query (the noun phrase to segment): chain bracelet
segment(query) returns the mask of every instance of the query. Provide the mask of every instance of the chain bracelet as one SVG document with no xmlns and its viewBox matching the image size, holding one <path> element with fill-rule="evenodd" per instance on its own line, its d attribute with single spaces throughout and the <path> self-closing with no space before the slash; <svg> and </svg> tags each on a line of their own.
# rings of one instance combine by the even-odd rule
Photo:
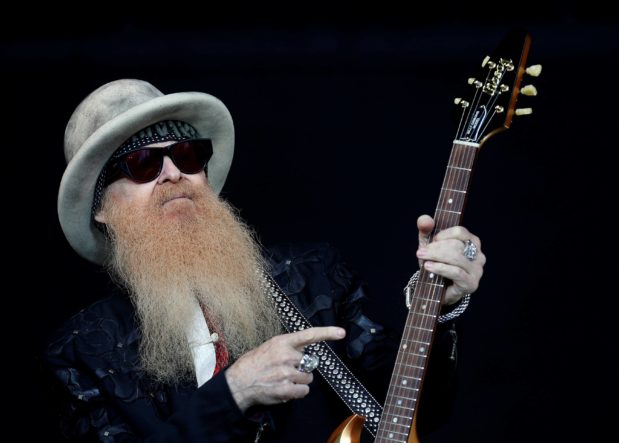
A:
<svg viewBox="0 0 619 443">
<path fill-rule="evenodd" d="M 437 319 L 438 323 L 444 323 L 454 319 L 461 315 L 467 308 L 469 304 L 470 298 L 470 294 L 465 294 L 460 300 L 458 306 L 448 313 L 439 315 Z M 419 278 L 420 271 L 417 271 L 412 275 L 403 291 L 405 296 L 405 303 L 407 308 L 411 308 L 410 307 L 412 303 L 411 299 Z"/>
</svg>

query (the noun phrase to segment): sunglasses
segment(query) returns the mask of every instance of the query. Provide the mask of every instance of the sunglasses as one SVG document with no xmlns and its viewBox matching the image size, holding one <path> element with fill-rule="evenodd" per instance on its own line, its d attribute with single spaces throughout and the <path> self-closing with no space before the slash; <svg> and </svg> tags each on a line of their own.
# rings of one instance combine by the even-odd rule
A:
<svg viewBox="0 0 619 443">
<path fill-rule="evenodd" d="M 168 156 L 179 170 L 185 174 L 195 174 L 204 170 L 208 161 L 213 153 L 211 139 L 195 139 L 182 141 L 163 147 L 146 147 L 127 153 L 112 161 L 108 168 L 107 185 L 124 176 L 137 183 L 146 183 L 156 179 L 162 172 L 164 157 Z"/>
</svg>

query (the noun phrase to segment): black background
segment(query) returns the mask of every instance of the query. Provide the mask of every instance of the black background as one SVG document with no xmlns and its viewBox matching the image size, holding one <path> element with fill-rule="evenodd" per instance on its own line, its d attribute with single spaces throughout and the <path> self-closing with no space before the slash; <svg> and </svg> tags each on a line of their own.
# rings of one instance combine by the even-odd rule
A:
<svg viewBox="0 0 619 443">
<path fill-rule="evenodd" d="M 454 133 L 450 114 L 453 97 L 467 94 L 466 78 L 476 73 L 480 62 L 512 25 L 524 25 L 534 38 L 528 64 L 543 63 L 543 76 L 533 80 L 541 95 L 519 103 L 534 108 L 534 115 L 514 121 L 512 129 L 491 139 L 481 151 L 463 224 L 481 237 L 488 262 L 482 284 L 464 318 L 457 405 L 448 425 L 427 440 L 434 442 L 590 441 L 612 426 L 615 377 L 616 272 L 613 161 L 619 35 L 616 16 L 589 3 L 566 2 L 532 6 L 509 4 L 506 9 L 477 5 L 433 8 L 353 10 L 330 14 L 322 5 L 297 5 L 298 11 L 242 10 L 245 14 L 196 13 L 189 7 L 118 14 L 102 11 L 80 19 L 50 19 L 41 10 L 2 28 L 5 127 L 5 217 L 8 267 L 7 292 L 5 361 L 12 374 L 7 383 L 16 415 L 27 423 L 19 432 L 37 441 L 57 441 L 55 426 L 46 409 L 36 357 L 49 334 L 68 316 L 106 293 L 106 278 L 97 268 L 81 260 L 68 246 L 56 220 L 56 196 L 64 165 L 62 142 L 65 124 L 78 102 L 102 83 L 120 78 L 144 78 L 166 93 L 195 90 L 214 94 L 230 108 L 236 127 L 236 157 L 222 195 L 238 207 L 266 245 L 291 240 L 331 242 L 370 285 L 369 311 L 375 319 L 395 327 L 401 326 L 401 289 L 416 268 L 416 216 L 433 212 Z"/>
</svg>

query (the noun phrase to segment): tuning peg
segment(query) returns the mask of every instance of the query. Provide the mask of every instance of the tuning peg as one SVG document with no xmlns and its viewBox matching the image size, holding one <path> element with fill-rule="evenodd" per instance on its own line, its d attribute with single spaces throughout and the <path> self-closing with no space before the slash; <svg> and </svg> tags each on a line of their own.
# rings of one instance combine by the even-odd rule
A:
<svg viewBox="0 0 619 443">
<path fill-rule="evenodd" d="M 526 68 L 525 72 L 529 75 L 534 77 L 538 77 L 540 74 L 542 70 L 542 65 L 540 64 L 535 64 L 537 65 L 533 65 Z"/>
<path fill-rule="evenodd" d="M 533 111 L 532 108 L 519 108 L 515 109 L 515 115 L 517 116 L 528 115 L 532 114 Z"/>
<path fill-rule="evenodd" d="M 526 85 L 520 89 L 520 93 L 527 96 L 536 96 L 537 94 L 537 89 L 532 85 Z"/>
<path fill-rule="evenodd" d="M 482 67 L 486 67 L 486 65 L 489 69 L 493 69 L 496 67 L 496 63 L 492 61 L 491 62 L 490 56 L 486 56 L 483 60 L 481 65 Z"/>
<path fill-rule="evenodd" d="M 476 87 L 476 88 L 480 88 L 483 85 L 482 82 L 472 77 L 470 78 L 468 78 L 467 83 Z"/>
</svg>

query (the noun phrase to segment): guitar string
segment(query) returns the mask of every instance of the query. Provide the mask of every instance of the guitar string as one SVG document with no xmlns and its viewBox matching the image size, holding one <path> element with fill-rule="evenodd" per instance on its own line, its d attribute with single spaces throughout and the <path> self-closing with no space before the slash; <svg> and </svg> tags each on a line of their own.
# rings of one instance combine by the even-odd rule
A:
<svg viewBox="0 0 619 443">
<path fill-rule="evenodd" d="M 420 346 L 419 342 L 428 343 L 429 348 L 430 341 L 427 332 L 423 329 L 429 329 L 429 317 L 422 316 L 417 327 L 406 331 L 407 338 L 411 346 L 416 352 L 411 352 L 403 357 L 406 364 L 414 368 L 411 375 L 420 377 L 424 372 L 418 369 L 424 367 L 426 362 L 421 355 L 414 355 L 419 352 Z M 413 313 L 436 312 L 436 302 L 432 302 L 436 298 L 436 286 L 431 286 L 429 292 L 427 288 L 421 287 L 420 290 L 424 290 L 421 299 L 418 295 L 415 299 L 412 307 Z M 453 155 L 457 153 L 453 148 L 448 163 L 448 168 L 441 188 L 454 189 L 452 181 L 454 170 L 449 167 L 454 164 Z M 436 229 L 428 236 L 428 243 L 433 240 L 434 233 L 441 230 L 442 217 L 437 217 L 438 210 L 435 210 Z M 420 281 L 425 285 L 428 280 L 426 277 L 427 271 L 422 266 Z M 411 405 L 416 409 L 420 396 L 420 391 L 416 390 L 416 397 L 417 401 Z M 406 424 L 412 427 L 413 414 L 409 415 Z M 421 380 L 415 380 L 415 389 L 421 389 Z M 400 387 L 400 383 L 404 383 L 404 377 L 401 373 L 397 386 Z M 424 305 L 429 306 L 429 310 L 424 309 Z M 442 206 L 439 196 L 439 202 L 438 207 Z M 444 194 L 444 189 L 439 194 Z"/>
<path fill-rule="evenodd" d="M 405 380 L 404 373 L 407 367 L 413 368 L 410 375 L 416 376 L 421 374 L 415 368 L 421 366 L 412 352 L 403 352 L 403 346 L 415 345 L 424 338 L 421 335 L 421 329 L 415 328 L 413 324 L 412 331 L 407 318 L 403 336 L 398 351 L 398 361 L 390 385 L 390 392 L 388 397 L 391 401 L 385 403 L 384 408 L 383 417 L 390 417 L 391 421 L 381 420 L 381 429 L 378 436 L 392 438 L 395 434 L 402 430 L 401 426 L 408 427 L 410 433 L 414 412 L 416 409 L 420 391 L 417 391 L 416 400 L 412 400 L 409 395 L 402 395 L 403 388 L 399 385 Z M 406 405 L 403 401 L 402 406 L 409 411 L 407 415 L 401 414 L 397 414 L 395 409 L 397 406 L 393 404 L 394 396 L 407 399 Z M 414 297 L 412 306 L 409 308 L 416 312 L 421 312 L 420 305 L 422 302 L 418 297 Z M 443 180 L 442 188 L 451 188 L 450 181 L 450 174 L 446 174 Z M 418 285 L 425 280 L 424 268 L 422 267 Z M 452 158 L 455 150 L 451 150 L 448 166 L 453 164 Z M 397 420 L 404 415 L 406 421 L 398 425 Z M 420 384 L 418 379 L 412 388 L 418 389 Z M 432 242 L 432 232 L 428 237 L 428 242 Z M 423 321 L 421 327 L 427 326 L 425 321 Z M 422 340 L 425 344 L 428 341 Z M 424 316 L 421 320 L 425 320 Z"/>
<path fill-rule="evenodd" d="M 463 127 L 462 125 L 465 120 L 466 109 L 464 108 L 463 107 L 461 111 L 461 115 L 460 119 L 456 133 L 456 139 L 460 139 L 461 137 L 461 131 Z"/>
<path fill-rule="evenodd" d="M 391 378 L 389 391 L 387 395 L 387 400 L 384 405 L 383 414 L 379 426 L 379 430 L 377 434 L 377 441 L 381 438 L 387 438 L 391 439 L 396 434 L 401 434 L 402 426 L 409 428 L 409 433 L 412 425 L 412 418 L 416 409 L 416 404 L 419 396 L 417 395 L 417 401 L 412 400 L 409 395 L 402 395 L 400 384 L 404 379 L 404 373 L 407 367 L 413 368 L 417 365 L 413 356 L 403 350 L 405 345 L 407 350 L 410 342 L 411 346 L 420 337 L 416 334 L 419 330 L 415 328 L 412 329 L 412 334 L 409 326 L 410 310 L 414 312 L 419 312 L 419 298 L 414 296 L 404 328 L 403 335 L 399 345 L 398 350 L 395 368 Z M 422 266 L 416 292 L 420 290 L 419 284 L 423 284 L 424 270 Z M 397 406 L 408 411 L 406 414 L 397 414 Z M 395 397 L 401 399 L 406 399 L 406 404 L 403 400 L 401 405 L 396 405 L 397 401 Z M 403 423 L 398 424 L 399 417 L 406 418 Z M 432 232 L 428 237 L 428 242 L 432 242 Z M 443 188 L 445 188 L 445 181 L 448 176 L 443 179 Z M 452 150 L 448 164 L 451 163 Z M 417 371 L 411 370 L 416 375 Z"/>
<path fill-rule="evenodd" d="M 398 352 L 399 358 L 397 369 L 394 373 L 392 377 L 390 397 L 399 394 L 398 397 L 410 397 L 407 395 L 403 396 L 401 391 L 405 389 L 400 386 L 400 382 L 404 382 L 405 378 L 402 373 L 402 364 L 407 365 L 414 365 L 413 367 L 425 366 L 423 361 L 423 357 L 412 354 Z M 412 335 L 410 330 L 405 329 L 401 346 L 408 345 L 407 341 L 413 346 L 420 347 L 418 342 L 422 342 L 427 349 L 423 354 L 426 355 L 425 360 L 427 360 L 429 353 L 429 349 L 432 337 L 427 337 L 427 330 L 425 334 L 422 329 L 413 328 Z M 397 426 L 397 421 L 393 424 L 381 419 L 382 428 L 377 437 L 384 437 L 385 432 L 389 438 L 390 438 L 401 430 L 401 425 L 410 428 L 412 425 L 412 412 L 405 417 L 407 421 Z M 452 189 L 458 189 L 459 187 L 454 188 L 453 180 L 457 180 L 459 171 L 449 168 L 443 182 L 443 188 Z M 395 405 L 391 402 L 385 402 L 383 416 L 384 417 L 393 415 L 402 416 L 401 414 L 395 414 Z M 432 324 L 436 319 L 436 314 L 432 317 L 422 317 L 421 324 L 421 328 L 431 329 Z M 448 166 L 460 163 L 453 160 L 462 149 L 456 146 L 452 151 Z M 417 312 L 421 312 L 419 304 L 429 302 L 414 298 L 411 308 Z M 437 287 L 432 287 L 430 299 L 437 300 Z M 421 386 L 421 380 L 415 380 L 413 388 L 418 390 Z M 406 404 L 400 406 L 410 410 L 415 407 L 414 401 L 412 405 Z M 439 207 L 444 206 L 444 199 L 447 198 L 443 195 L 439 200 Z M 413 376 L 422 375 L 418 371 L 411 371 Z M 436 217 L 435 211 L 435 218 L 440 224 L 443 217 Z M 417 401 L 421 391 L 417 390 Z M 432 234 L 430 234 L 428 241 L 432 240 Z M 437 230 L 441 230 L 441 226 L 437 226 Z M 453 221 L 449 221 L 448 224 L 453 224 Z M 398 420 L 398 417 L 394 417 L 393 420 Z M 441 194 L 446 193 L 442 189 Z M 449 219 L 450 214 L 446 213 Z M 435 307 L 432 311 L 437 311 Z M 405 328 L 409 327 L 406 324 Z"/>
<path fill-rule="evenodd" d="M 466 189 L 470 176 L 470 172 L 465 170 L 459 169 L 450 169 L 444 180 L 444 188 L 461 190 Z M 467 167 L 472 166 L 476 152 L 476 148 L 467 147 L 460 145 L 453 150 L 448 165 L 457 165 L 461 167 Z M 459 214 L 449 213 L 440 217 L 436 217 L 436 212 L 435 217 L 438 221 L 436 232 L 457 224 Z M 420 329 L 414 329 L 411 337 L 414 342 L 430 343 L 432 337 L 427 338 L 428 334 Z M 428 348 L 428 352 L 424 352 L 426 357 L 411 355 L 411 358 L 406 358 L 406 364 L 413 364 L 416 366 L 425 366 L 424 357 L 426 361 L 430 352 Z M 422 328 L 431 329 L 435 324 L 437 314 L 431 317 L 424 316 L 420 322 Z M 436 300 L 440 289 L 436 286 L 432 286 L 430 298 Z M 439 200 L 439 207 L 444 207 L 445 200 L 448 195 L 445 191 L 441 191 L 442 196 Z M 458 206 L 463 209 L 465 197 L 460 193 L 458 200 Z M 388 415 L 392 408 L 392 404 L 386 404 L 384 416 Z M 418 304 L 424 302 L 416 299 L 413 308 L 417 310 L 419 308 Z M 393 429 L 385 429 L 386 433 L 396 431 Z M 412 417 L 409 417 L 407 422 L 412 423 Z M 417 380 L 417 384 L 420 385 L 420 380 Z M 419 390 L 416 397 L 419 398 Z M 392 383 L 392 386 L 399 386 Z M 407 427 L 411 425 L 403 424 Z"/>
<path fill-rule="evenodd" d="M 465 131 L 466 131 L 467 124 L 470 120 L 470 116 L 472 112 L 472 110 L 476 108 L 478 100 L 481 95 L 480 92 L 483 88 L 475 88 L 475 93 L 468 107 L 465 108 L 462 116 L 466 125 L 462 126 L 463 127 L 458 126 L 457 137 L 458 139 L 462 139 Z M 488 71 L 486 77 L 485 82 L 487 82 L 491 71 Z"/>
<path fill-rule="evenodd" d="M 439 232 L 449 227 L 456 226 L 462 218 L 466 194 L 458 193 L 458 204 L 460 211 L 452 212 L 445 212 L 441 210 L 448 195 L 447 189 L 464 190 L 468 191 L 468 187 L 474 162 L 478 147 L 472 147 L 457 145 L 452 151 L 448 165 L 457 165 L 465 169 L 449 169 L 444 180 L 444 184 L 435 213 L 435 228 L 432 232 Z M 427 341 L 421 329 L 413 329 L 412 334 L 406 330 L 408 326 L 408 320 L 401 346 L 406 345 L 405 340 L 410 337 L 414 343 L 426 343 L 430 346 L 432 339 L 431 335 Z M 422 355 L 417 355 L 413 352 L 403 353 L 403 357 L 397 360 L 405 360 L 406 364 L 412 363 L 425 368 L 430 349 Z M 432 331 L 436 324 L 437 312 L 432 316 L 423 316 L 420 322 L 422 328 Z M 399 384 L 395 383 L 396 371 L 403 382 L 402 370 L 400 365 L 392 376 L 388 398 L 399 392 Z M 439 292 L 445 290 L 443 278 L 437 276 L 436 281 L 440 281 L 441 286 L 433 286 L 430 290 L 430 299 L 436 300 Z M 489 105 L 493 110 L 483 129 L 477 132 L 483 134 L 496 112 L 494 106 L 500 94 L 491 96 Z M 479 104 L 483 95 L 480 88 L 476 88 L 476 93 L 473 101 L 474 105 L 468 111 L 469 115 Z M 376 437 L 381 438 L 385 432 L 394 431 L 385 427 L 385 421 L 381 419 L 381 431 Z M 393 405 L 390 403 L 386 403 L 383 417 L 392 413 Z M 414 298 L 411 308 L 417 310 L 419 303 L 428 302 Z M 459 139 L 463 138 L 460 132 L 462 120 L 468 112 L 463 112 L 457 134 Z M 419 281 L 423 283 L 427 271 L 422 268 Z M 409 425 L 404 425 L 411 428 L 413 417 L 407 417 Z M 429 243 L 434 238 L 432 233 L 428 237 Z M 417 380 L 417 384 L 421 387 L 421 380 Z M 473 140 L 479 142 L 479 136 Z M 421 392 L 417 391 L 417 400 Z M 501 74 L 502 81 L 505 73 Z M 443 214 L 437 215 L 440 210 Z M 401 353 L 399 348 L 398 357 Z M 490 74 L 489 70 L 486 80 Z"/>
<path fill-rule="evenodd" d="M 475 88 L 476 90 L 473 101 L 470 108 L 471 108 L 470 112 L 471 112 L 479 107 L 481 100 L 483 96 L 483 85 L 479 88 Z M 489 78 L 491 74 L 492 70 L 488 70 L 488 72 L 486 76 L 484 84 L 486 84 L 489 82 Z M 475 137 L 470 137 L 468 141 L 476 141 L 479 139 Z M 469 118 L 470 120 L 470 116 L 469 114 Z"/>
<path fill-rule="evenodd" d="M 390 384 L 390 391 L 388 397 L 391 401 L 387 401 L 384 406 L 383 418 L 381 422 L 379 437 L 385 434 L 390 438 L 394 436 L 394 432 L 401 430 L 400 426 L 391 424 L 394 419 L 397 423 L 398 415 L 404 416 L 405 414 L 396 414 L 396 407 L 393 402 L 394 396 L 401 397 L 399 387 L 399 381 L 402 377 L 402 365 L 409 363 L 407 354 L 401 350 L 407 343 L 410 331 L 407 329 L 408 325 L 408 317 L 403 332 L 403 336 L 398 349 L 397 359 L 395 369 Z M 412 411 L 410 409 L 411 405 L 408 400 L 403 406 L 410 411 L 406 416 L 413 416 Z M 388 416 L 392 420 L 386 421 Z M 408 422 L 402 424 L 406 426 Z"/>
<path fill-rule="evenodd" d="M 467 123 L 468 123 L 470 119 L 470 115 L 472 111 L 476 96 L 477 92 L 477 89 L 476 92 L 471 101 L 469 105 L 465 108 L 464 109 L 464 113 L 463 113 L 465 125 L 462 128 L 462 133 L 459 138 L 461 138 L 464 134 L 465 131 L 466 133 Z"/>
<path fill-rule="evenodd" d="M 435 228 L 428 238 L 429 243 L 433 240 L 433 234 L 449 227 L 456 226 L 462 218 L 466 196 L 462 191 L 449 198 L 456 198 L 460 211 L 452 212 L 444 212 L 445 202 L 449 194 L 448 189 L 467 191 L 478 147 L 472 147 L 457 145 L 452 151 L 448 165 L 457 165 L 465 169 L 449 168 L 444 180 L 444 184 L 435 213 Z M 398 350 L 397 370 L 393 374 L 388 395 L 388 399 L 402 390 L 396 380 L 404 381 L 401 364 L 412 364 L 416 367 L 426 367 L 432 340 L 432 335 L 426 340 L 423 330 L 433 331 L 436 324 L 436 319 L 439 312 L 433 306 L 433 315 L 423 316 L 420 322 L 422 329 L 414 328 L 412 332 L 405 330 L 409 327 L 407 321 L 401 346 L 408 345 L 405 341 L 409 339 L 416 344 L 416 350 L 420 349 L 419 342 L 428 347 L 427 351 L 417 355 L 413 352 L 402 353 Z M 477 88 L 472 103 L 462 114 L 456 133 L 458 139 L 462 139 L 466 125 L 462 126 L 462 121 L 468 121 L 473 110 L 477 108 L 483 97 L 483 88 Z M 486 114 L 486 120 L 483 128 L 478 128 L 477 134 L 483 134 L 496 114 L 495 105 L 501 93 L 492 96 L 486 105 L 487 109 L 492 109 L 491 114 Z M 429 289 L 431 300 L 437 300 L 440 291 L 445 291 L 444 280 L 441 276 L 436 276 L 436 282 L 440 282 L 440 286 L 434 285 Z M 377 437 L 382 438 L 386 432 L 396 431 L 387 427 L 385 420 L 381 420 L 381 426 Z M 393 414 L 394 405 L 386 402 L 383 417 Z M 427 303 L 427 300 L 421 300 L 414 298 L 412 308 L 418 313 L 419 303 Z M 419 282 L 423 283 L 426 279 L 426 270 L 422 267 Z M 412 424 L 413 417 L 407 417 L 409 425 L 403 424 L 410 428 Z M 478 142 L 481 136 L 468 139 Z M 487 82 L 492 70 L 489 70 L 486 79 Z M 421 387 L 421 380 L 416 380 L 419 387 Z M 504 71 L 501 75 L 501 82 L 505 75 Z M 417 401 L 421 392 L 417 391 Z M 443 213 L 438 216 L 440 210 Z"/>
<path fill-rule="evenodd" d="M 489 107 L 493 108 L 493 112 L 491 116 L 487 118 L 485 126 L 484 126 L 480 132 L 482 133 L 482 134 L 486 132 L 487 128 L 494 117 L 496 113 L 495 105 L 498 100 L 498 99 L 501 94 L 500 90 L 499 93 L 494 96 L 492 96 L 491 101 L 492 102 Z M 504 71 L 501 76 L 501 83 L 503 80 L 505 75 L 505 71 Z"/>
</svg>

